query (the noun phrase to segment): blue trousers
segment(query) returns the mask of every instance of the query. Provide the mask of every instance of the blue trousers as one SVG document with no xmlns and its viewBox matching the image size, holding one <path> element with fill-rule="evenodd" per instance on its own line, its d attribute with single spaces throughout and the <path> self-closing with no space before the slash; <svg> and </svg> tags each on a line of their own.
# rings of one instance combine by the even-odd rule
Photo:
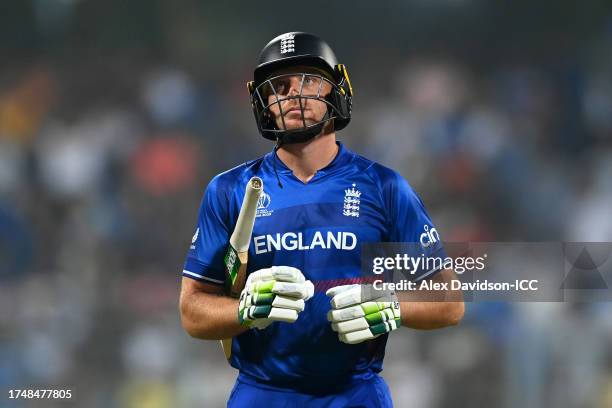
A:
<svg viewBox="0 0 612 408">
<path fill-rule="evenodd" d="M 237 379 L 227 404 L 228 408 L 258 407 L 273 408 L 305 407 L 326 408 L 392 408 L 393 404 L 388 386 L 380 376 L 375 375 L 369 379 L 357 382 L 334 394 L 311 394 L 299 392 L 292 390 L 263 386 L 245 382 Z"/>
</svg>

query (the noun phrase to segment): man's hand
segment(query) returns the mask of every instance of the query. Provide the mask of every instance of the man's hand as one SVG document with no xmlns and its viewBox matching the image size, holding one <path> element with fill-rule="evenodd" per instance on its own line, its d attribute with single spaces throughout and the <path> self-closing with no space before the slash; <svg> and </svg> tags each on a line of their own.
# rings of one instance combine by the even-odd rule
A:
<svg viewBox="0 0 612 408">
<path fill-rule="evenodd" d="M 306 279 L 299 269 L 287 266 L 272 266 L 272 267 L 259 270 L 250 274 L 240 297 L 238 312 L 238 317 L 240 324 L 251 328 L 264 329 L 274 321 L 280 321 L 292 323 L 298 319 L 298 313 L 304 310 L 305 302 L 314 295 L 314 287 L 312 282 Z"/>
<path fill-rule="evenodd" d="M 325 293 L 332 298 L 330 303 L 332 307 L 327 317 L 332 324 L 332 329 L 338 333 L 339 340 L 348 344 L 354 344 L 375 338 L 383 334 L 397 329 L 401 325 L 400 304 L 394 291 L 375 290 L 371 285 L 362 285 L 356 284 L 339 286 L 330 289 Z"/>
</svg>

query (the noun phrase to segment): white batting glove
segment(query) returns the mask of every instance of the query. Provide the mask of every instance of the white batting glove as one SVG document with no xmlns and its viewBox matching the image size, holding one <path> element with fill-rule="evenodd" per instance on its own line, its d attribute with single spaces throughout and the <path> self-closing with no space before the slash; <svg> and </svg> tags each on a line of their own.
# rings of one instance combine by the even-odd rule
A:
<svg viewBox="0 0 612 408">
<path fill-rule="evenodd" d="M 338 335 L 340 341 L 349 344 L 354 344 L 373 339 L 381 335 L 397 329 L 401 323 L 400 304 L 394 291 L 376 290 L 370 285 L 353 284 L 334 287 L 327 291 L 326 295 L 332 298 L 330 302 L 332 307 L 327 316 L 333 329 Z"/>
<path fill-rule="evenodd" d="M 314 287 L 311 281 L 307 280 L 299 269 L 287 266 L 271 266 L 273 267 L 258 270 L 250 274 L 240 297 L 238 313 L 239 324 L 252 328 L 263 329 L 275 321 L 294 323 L 298 317 L 298 313 L 304 310 L 305 302 L 314 295 Z"/>
</svg>

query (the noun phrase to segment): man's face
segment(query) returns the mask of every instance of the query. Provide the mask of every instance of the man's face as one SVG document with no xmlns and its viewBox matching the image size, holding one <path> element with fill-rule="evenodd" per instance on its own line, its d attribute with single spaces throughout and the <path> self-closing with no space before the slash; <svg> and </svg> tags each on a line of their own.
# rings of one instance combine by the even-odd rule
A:
<svg viewBox="0 0 612 408">
<path fill-rule="evenodd" d="M 315 99 L 303 98 L 309 96 L 323 98 L 331 92 L 332 86 L 330 82 L 321 79 L 322 75 L 315 69 L 308 67 L 294 67 L 276 72 L 270 77 L 278 77 L 271 81 L 276 94 L 266 84 L 263 91 L 267 97 L 267 103 L 272 105 L 269 108 L 273 115 L 278 129 L 298 129 L 304 127 L 304 121 L 307 127 L 322 120 L 327 110 L 327 105 L 323 102 Z M 300 100 L 304 111 L 304 118 L 300 107 Z M 301 98 L 299 97 L 301 89 Z"/>
</svg>

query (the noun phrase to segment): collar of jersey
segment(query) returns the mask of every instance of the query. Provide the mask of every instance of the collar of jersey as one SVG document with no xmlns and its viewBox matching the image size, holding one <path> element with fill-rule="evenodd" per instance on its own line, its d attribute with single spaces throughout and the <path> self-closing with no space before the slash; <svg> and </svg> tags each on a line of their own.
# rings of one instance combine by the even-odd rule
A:
<svg viewBox="0 0 612 408">
<path fill-rule="evenodd" d="M 351 152 L 347 149 L 345 147 L 341 141 L 335 141 L 339 148 L 335 158 L 327 166 L 317 171 L 315 177 L 318 178 L 324 175 L 331 173 L 340 168 L 351 160 L 352 156 Z M 292 174 L 292 172 L 273 151 L 266 155 L 270 166 L 276 165 L 278 173 L 288 174 Z"/>
</svg>

